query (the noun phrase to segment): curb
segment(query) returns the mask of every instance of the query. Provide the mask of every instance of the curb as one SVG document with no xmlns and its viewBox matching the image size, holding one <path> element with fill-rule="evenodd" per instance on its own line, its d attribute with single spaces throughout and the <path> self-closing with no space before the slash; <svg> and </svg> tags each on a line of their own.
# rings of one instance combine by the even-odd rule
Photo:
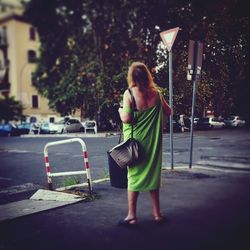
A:
<svg viewBox="0 0 250 250">
<path fill-rule="evenodd" d="M 49 137 L 62 138 L 69 137 L 69 138 L 73 137 L 88 138 L 104 138 L 114 136 L 120 135 L 119 134 L 118 132 L 111 132 L 109 133 L 104 133 L 90 134 L 78 133 L 74 133 L 56 134 L 34 134 L 20 135 L 21 138 L 45 138 Z"/>
</svg>

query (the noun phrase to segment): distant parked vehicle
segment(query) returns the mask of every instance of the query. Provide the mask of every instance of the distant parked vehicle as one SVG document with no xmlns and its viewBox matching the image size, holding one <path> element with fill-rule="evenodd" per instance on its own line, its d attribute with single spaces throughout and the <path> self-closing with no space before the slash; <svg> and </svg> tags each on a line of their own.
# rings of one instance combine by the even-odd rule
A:
<svg viewBox="0 0 250 250">
<path fill-rule="evenodd" d="M 200 118 L 196 117 L 194 117 L 193 126 L 194 130 L 195 129 L 197 128 L 197 124 Z M 191 121 L 192 117 L 190 117 L 189 121 L 190 119 L 190 124 L 189 129 L 191 125 Z"/>
<path fill-rule="evenodd" d="M 173 120 L 173 132 L 182 132 L 182 127 L 179 121 L 180 120 L 174 119 Z M 169 132 L 170 132 L 170 119 L 168 119 L 166 125 L 166 131 Z"/>
<path fill-rule="evenodd" d="M 16 136 L 20 135 L 18 128 L 15 124 L 9 123 L 7 124 L 0 124 L 0 136 Z"/>
<path fill-rule="evenodd" d="M 31 129 L 31 123 L 24 122 L 22 123 L 17 125 L 17 127 L 19 131 L 19 132 L 21 135 L 24 134 L 29 134 Z"/>
<path fill-rule="evenodd" d="M 54 123 L 44 122 L 46 123 L 42 123 L 40 127 L 40 134 L 52 134 L 57 133 L 57 127 Z"/>
<path fill-rule="evenodd" d="M 212 129 L 223 128 L 225 127 L 225 123 L 221 121 L 221 120 L 216 117 L 204 117 L 202 118 L 201 118 L 197 121 L 196 128 L 200 130 L 205 129 Z"/>
<path fill-rule="evenodd" d="M 195 117 L 194 120 L 194 125 L 198 125 L 197 124 L 200 118 Z"/>
<path fill-rule="evenodd" d="M 245 126 L 246 122 L 243 118 L 239 116 L 236 116 L 232 115 L 234 116 L 230 116 L 226 118 L 225 118 L 224 122 L 225 122 L 226 127 L 241 127 Z"/>
<path fill-rule="evenodd" d="M 68 132 L 84 132 L 84 127 L 83 125 L 79 120 L 75 119 L 69 119 L 65 124 L 63 132 L 67 133 Z"/>
<path fill-rule="evenodd" d="M 85 131 L 86 134 L 88 130 L 93 130 L 96 135 L 97 131 L 97 124 L 95 120 L 88 120 L 90 121 L 85 121 L 83 124 Z"/>
<path fill-rule="evenodd" d="M 57 133 L 63 133 L 64 131 L 65 123 L 66 123 L 64 119 L 62 120 L 58 121 L 60 122 L 55 122 L 54 124 L 57 128 Z"/>
</svg>

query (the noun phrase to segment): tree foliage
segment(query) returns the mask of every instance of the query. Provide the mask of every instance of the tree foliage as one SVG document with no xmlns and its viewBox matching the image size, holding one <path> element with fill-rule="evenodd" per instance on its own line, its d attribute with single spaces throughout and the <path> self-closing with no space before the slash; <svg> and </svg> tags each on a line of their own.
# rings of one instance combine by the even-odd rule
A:
<svg viewBox="0 0 250 250">
<path fill-rule="evenodd" d="M 21 120 L 23 108 L 20 102 L 15 100 L 14 97 L 7 97 L 5 98 L 0 98 L 0 122 L 3 122 L 8 123 L 9 121 L 16 120 L 16 121 Z"/>
<path fill-rule="evenodd" d="M 127 88 L 126 77 L 128 66 L 132 61 L 137 60 L 145 62 L 153 74 L 157 83 L 162 87 L 168 87 L 168 72 L 167 57 L 163 55 L 159 49 L 160 37 L 159 32 L 178 26 L 181 28 L 173 48 L 173 58 L 174 106 L 176 113 L 190 114 L 191 108 L 192 84 L 186 80 L 186 73 L 189 39 L 202 41 L 204 45 L 203 71 L 197 94 L 197 114 L 202 115 L 205 108 L 212 107 L 217 115 L 224 115 L 234 112 L 241 114 L 247 114 L 248 110 L 245 105 L 249 104 L 249 71 L 249 33 L 250 22 L 244 1 L 235 0 L 209 1 L 191 1 L 183 0 L 176 1 L 156 0 L 153 5 L 151 0 L 70 0 L 31 0 L 27 5 L 25 14 L 29 21 L 38 28 L 41 44 L 40 59 L 35 77 L 35 85 L 41 94 L 48 98 L 50 107 L 63 114 L 69 114 L 73 110 L 80 108 L 85 111 L 85 116 L 94 116 L 103 109 L 108 116 L 113 116 L 113 103 L 118 103 L 122 92 Z"/>
</svg>

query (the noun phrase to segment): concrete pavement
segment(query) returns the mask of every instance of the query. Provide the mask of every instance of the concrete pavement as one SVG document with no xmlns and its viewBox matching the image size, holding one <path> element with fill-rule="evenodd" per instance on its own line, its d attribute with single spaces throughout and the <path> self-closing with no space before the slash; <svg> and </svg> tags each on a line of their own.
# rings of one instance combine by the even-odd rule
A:
<svg viewBox="0 0 250 250">
<path fill-rule="evenodd" d="M 249 249 L 250 245 L 249 233 L 250 219 L 249 213 L 250 209 L 249 189 L 250 185 L 250 172 L 239 173 L 235 172 L 212 171 L 194 168 L 190 170 L 184 169 L 173 171 L 163 171 L 161 194 L 161 203 L 162 211 L 168 219 L 167 224 L 157 225 L 152 221 L 150 197 L 148 193 L 141 193 L 138 202 L 138 219 L 139 223 L 136 228 L 124 228 L 117 225 L 118 221 L 125 217 L 127 208 L 126 190 L 116 189 L 110 186 L 109 182 L 95 184 L 94 189 L 100 197 L 90 202 L 83 201 L 74 204 L 11 220 L 0 223 L 0 249 L 92 249 L 128 249 L 132 250 L 147 249 L 193 249 Z"/>
</svg>

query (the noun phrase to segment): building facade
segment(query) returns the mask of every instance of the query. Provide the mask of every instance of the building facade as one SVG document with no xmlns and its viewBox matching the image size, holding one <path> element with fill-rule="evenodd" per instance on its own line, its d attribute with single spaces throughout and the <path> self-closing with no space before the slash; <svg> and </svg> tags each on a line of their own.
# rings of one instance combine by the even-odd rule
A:
<svg viewBox="0 0 250 250">
<path fill-rule="evenodd" d="M 0 1 L 0 95 L 4 96 L 15 97 L 15 100 L 20 101 L 24 107 L 23 114 L 28 122 L 41 122 L 46 121 L 53 122 L 59 119 L 61 119 L 59 114 L 49 109 L 47 99 L 39 95 L 37 91 L 32 84 L 32 76 L 36 68 L 36 63 L 40 46 L 38 34 L 35 28 L 24 20 L 22 16 L 22 7 L 19 3 L 15 4 L 5 3 L 9 1 Z"/>
</svg>

